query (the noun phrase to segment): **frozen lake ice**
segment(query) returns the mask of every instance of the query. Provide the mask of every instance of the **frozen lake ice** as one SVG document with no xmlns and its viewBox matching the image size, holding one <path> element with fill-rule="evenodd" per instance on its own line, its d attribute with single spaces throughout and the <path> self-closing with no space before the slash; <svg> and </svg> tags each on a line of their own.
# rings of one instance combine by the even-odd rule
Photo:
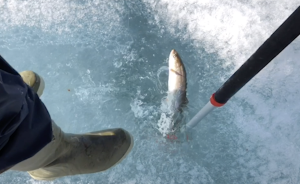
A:
<svg viewBox="0 0 300 184">
<path fill-rule="evenodd" d="M 300 39 L 298 38 L 242 89 L 223 107 L 215 110 L 211 113 L 189 133 L 189 141 L 174 142 L 166 140 L 157 128 L 161 113 L 161 101 L 167 94 L 167 74 L 160 71 L 167 66 L 167 60 L 171 49 L 176 49 L 181 56 L 187 71 L 189 105 L 186 110 L 189 120 L 205 105 L 209 98 L 222 84 L 269 36 L 300 4 L 295 0 L 274 1 L 254 0 L 247 1 L 237 0 L 214 0 L 210 1 L 184 0 L 171 1 L 161 0 L 126 1 L 100 0 L 66 0 L 22 1 L 0 1 L 0 53 L 17 71 L 32 70 L 42 75 L 47 85 L 42 98 L 53 120 L 66 132 L 81 133 L 116 127 L 121 127 L 133 134 L 135 142 L 133 150 L 123 162 L 110 170 L 100 173 L 60 178 L 52 182 L 35 181 L 26 173 L 9 171 L 1 175 L 0 183 L 78 183 L 144 184 L 186 183 L 223 184 L 258 183 L 295 184 L 300 182 L 300 104 L 300 82 L 299 77 Z"/>
</svg>

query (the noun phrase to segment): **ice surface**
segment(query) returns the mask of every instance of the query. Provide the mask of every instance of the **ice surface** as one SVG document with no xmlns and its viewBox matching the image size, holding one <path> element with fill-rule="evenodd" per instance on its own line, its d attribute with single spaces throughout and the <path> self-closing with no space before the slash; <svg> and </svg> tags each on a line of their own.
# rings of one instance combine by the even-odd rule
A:
<svg viewBox="0 0 300 184">
<path fill-rule="evenodd" d="M 206 103 L 211 95 L 258 47 L 296 8 L 300 2 L 294 0 L 276 1 L 252 0 L 248 1 L 238 0 L 180 0 L 175 1 L 159 0 L 127 1 L 89 1 L 69 0 L 20 1 L 0 1 L 0 54 L 19 71 L 31 69 L 44 76 L 46 88 L 42 98 L 54 120 L 66 132 L 80 133 L 114 127 L 123 127 L 134 135 L 135 145 L 131 153 L 120 165 L 102 173 L 61 178 L 52 182 L 41 182 L 32 180 L 27 173 L 12 171 L 1 174 L 0 183 L 123 183 L 127 184 L 154 183 L 231 183 L 281 183 L 299 183 L 300 177 L 300 115 L 299 74 L 300 42 L 299 37 L 223 107 L 212 112 L 189 134 L 189 141 L 167 141 L 157 128 L 161 113 L 161 101 L 166 95 L 167 74 L 157 75 L 167 65 L 166 61 L 171 49 L 176 49 L 182 58 L 187 70 L 189 106 L 186 111 L 191 119 Z"/>
</svg>

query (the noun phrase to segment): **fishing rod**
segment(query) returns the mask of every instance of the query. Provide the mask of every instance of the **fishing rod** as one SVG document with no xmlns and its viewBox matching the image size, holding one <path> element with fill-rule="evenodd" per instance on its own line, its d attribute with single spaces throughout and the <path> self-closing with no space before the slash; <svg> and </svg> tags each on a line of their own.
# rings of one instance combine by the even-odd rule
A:
<svg viewBox="0 0 300 184">
<path fill-rule="evenodd" d="M 269 63 L 285 48 L 295 39 L 297 38 L 300 33 L 300 5 L 281 25 L 256 51 L 227 81 L 212 95 L 209 102 L 188 122 L 186 126 L 187 129 L 190 129 L 194 127 L 210 112 L 214 109 L 222 106 L 237 92 L 249 81 L 258 73 Z"/>
</svg>

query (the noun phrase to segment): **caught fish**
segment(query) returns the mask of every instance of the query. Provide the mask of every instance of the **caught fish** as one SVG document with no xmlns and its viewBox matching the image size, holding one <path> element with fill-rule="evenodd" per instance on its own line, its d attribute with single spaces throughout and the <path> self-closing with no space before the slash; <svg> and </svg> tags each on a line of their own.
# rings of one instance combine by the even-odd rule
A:
<svg viewBox="0 0 300 184">
<path fill-rule="evenodd" d="M 188 101 L 186 95 L 187 84 L 186 77 L 186 71 L 183 63 L 178 53 L 173 49 L 170 54 L 169 59 L 169 68 L 168 89 L 168 94 L 167 98 L 169 110 L 170 113 L 172 118 L 172 123 L 170 129 L 172 132 L 176 130 L 180 124 L 182 120 L 182 114 L 183 108 L 187 105 Z"/>
</svg>

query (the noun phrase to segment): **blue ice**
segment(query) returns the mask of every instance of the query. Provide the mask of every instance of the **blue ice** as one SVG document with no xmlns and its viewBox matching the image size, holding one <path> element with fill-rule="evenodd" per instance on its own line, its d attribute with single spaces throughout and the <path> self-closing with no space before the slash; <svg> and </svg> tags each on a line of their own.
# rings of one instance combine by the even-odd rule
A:
<svg viewBox="0 0 300 184">
<path fill-rule="evenodd" d="M 189 120 L 205 105 L 211 95 L 263 42 L 298 6 L 298 2 L 294 0 L 275 1 L 253 0 L 248 1 L 232 0 L 216 0 L 212 1 L 182 0 L 173 1 L 159 0 L 126 1 L 98 0 L 68 0 L 14 1 L 0 1 L 0 53 L 17 71 L 32 70 L 43 76 L 47 86 L 42 99 L 56 123 L 66 132 L 79 133 L 115 127 L 123 127 L 134 135 L 135 145 L 130 155 L 122 163 L 107 171 L 100 173 L 60 178 L 52 182 L 43 182 L 32 180 L 27 173 L 9 171 L 1 175 L 0 183 L 59 183 L 96 184 L 101 183 L 114 184 L 118 183 L 127 184 L 171 184 L 184 183 L 225 184 L 256 183 L 295 184 L 300 182 L 300 104 L 300 85 L 299 74 L 300 42 L 299 37 L 290 45 L 223 107 L 215 110 L 211 113 L 189 133 L 189 141 L 167 141 L 158 128 L 161 112 L 161 100 L 165 97 L 167 90 L 167 74 L 161 71 L 167 64 L 168 55 L 172 49 L 177 49 L 187 69 L 189 106 L 186 110 Z"/>
</svg>

